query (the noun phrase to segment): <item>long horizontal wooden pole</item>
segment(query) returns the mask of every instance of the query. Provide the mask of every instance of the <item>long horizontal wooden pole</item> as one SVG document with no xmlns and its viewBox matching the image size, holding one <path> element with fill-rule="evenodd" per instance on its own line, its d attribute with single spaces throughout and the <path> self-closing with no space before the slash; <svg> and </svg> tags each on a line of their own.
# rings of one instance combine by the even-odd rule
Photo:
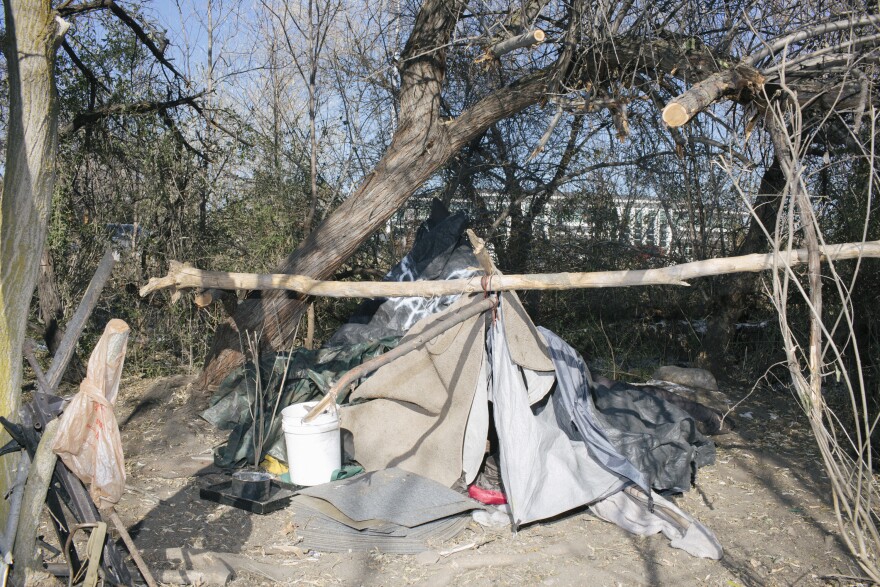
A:
<svg viewBox="0 0 880 587">
<path fill-rule="evenodd" d="M 141 297 L 162 289 L 215 288 L 225 290 L 265 290 L 278 289 L 292 291 L 311 296 L 364 298 L 381 297 L 430 297 L 483 291 L 482 276 L 460 279 L 435 281 L 393 282 L 358 282 L 322 281 L 299 275 L 238 273 L 205 271 L 171 260 L 168 276 L 152 279 L 140 290 Z M 687 280 L 709 276 L 743 272 L 756 272 L 770 270 L 775 266 L 798 265 L 807 263 L 808 255 L 806 248 L 789 252 L 759 254 L 704 260 L 655 269 L 606 271 L 602 272 L 517 275 L 493 275 L 487 289 L 494 291 L 525 290 L 554 290 L 661 285 L 688 286 Z M 880 257 L 880 241 L 822 246 L 823 260 L 841 260 L 862 257 Z"/>
</svg>

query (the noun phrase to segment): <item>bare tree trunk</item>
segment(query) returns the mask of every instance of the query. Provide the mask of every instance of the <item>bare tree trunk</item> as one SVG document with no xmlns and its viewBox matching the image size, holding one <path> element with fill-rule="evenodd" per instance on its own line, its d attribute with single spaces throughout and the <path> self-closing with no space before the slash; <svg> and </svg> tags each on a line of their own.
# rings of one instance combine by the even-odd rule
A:
<svg viewBox="0 0 880 587">
<path fill-rule="evenodd" d="M 516 113 L 539 100 L 545 89 L 548 79 L 546 70 L 527 76 L 511 86 L 497 90 L 478 102 L 453 121 L 445 123 L 440 120 L 440 99 L 445 70 L 445 45 L 452 34 L 462 1 L 428 0 L 421 9 L 402 57 L 400 103 L 400 122 L 390 146 L 376 167 L 366 178 L 356 192 L 315 228 L 281 266 L 278 271 L 326 279 L 426 181 L 462 147 L 496 121 Z M 235 316 L 217 330 L 200 381 L 205 388 L 217 385 L 230 370 L 242 362 L 239 332 L 261 332 L 261 349 L 279 349 L 289 347 L 298 320 L 307 306 L 304 298 L 277 292 L 254 293 L 240 304 Z"/>
<path fill-rule="evenodd" d="M 45 240 L 55 179 L 55 159 L 57 144 L 57 118 L 54 67 L 56 48 L 68 25 L 56 19 L 49 0 L 5 0 L 6 44 L 4 51 L 7 58 L 10 107 L 3 195 L 0 199 L 0 415 L 17 420 L 22 372 L 22 349 L 29 306 L 39 272 L 41 255 Z M 0 465 L 0 494 L 6 495 L 16 468 L 8 456 Z M 0 500 L 0 518 L 5 518 L 6 500 Z M 1 433 L 0 443 L 5 443 L 5 433 Z"/>
<path fill-rule="evenodd" d="M 727 365 L 727 350 L 734 335 L 736 322 L 741 319 L 748 309 L 750 294 L 754 294 L 760 277 L 755 274 L 738 274 L 719 278 L 719 288 L 714 297 L 703 345 L 710 365 L 715 370 L 723 370 Z M 759 192 L 752 205 L 755 212 L 751 219 L 744 239 L 736 250 L 736 255 L 743 255 L 764 252 L 770 244 L 763 229 L 773 233 L 786 180 L 780 166 L 778 157 L 774 156 L 772 163 L 765 170 L 760 183 Z"/>
<path fill-rule="evenodd" d="M 310 173 L 310 198 L 308 211 L 303 226 L 303 231 L 305 235 L 311 232 L 317 209 L 318 201 L 317 176 L 317 153 L 318 145 L 316 133 L 318 57 L 316 47 L 316 33 L 313 12 L 316 8 L 314 0 L 309 0 L 308 9 L 308 69 L 309 73 L 308 80 L 308 94 Z"/>
</svg>

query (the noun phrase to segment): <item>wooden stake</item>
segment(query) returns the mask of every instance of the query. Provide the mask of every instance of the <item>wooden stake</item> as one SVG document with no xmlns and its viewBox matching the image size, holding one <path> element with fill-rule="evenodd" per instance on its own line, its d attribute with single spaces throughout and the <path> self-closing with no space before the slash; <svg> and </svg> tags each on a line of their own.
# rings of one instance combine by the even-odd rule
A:
<svg viewBox="0 0 880 587">
<path fill-rule="evenodd" d="M 106 513 L 116 528 L 127 547 L 131 556 L 142 575 L 148 587 L 157 587 L 157 584 L 136 546 L 130 536 L 124 524 L 114 509 L 110 508 Z"/>
<path fill-rule="evenodd" d="M 314 347 L 315 319 L 315 315 L 314 302 L 308 305 L 307 314 L 307 329 L 306 338 L 303 346 L 308 350 L 312 350 Z"/>
<path fill-rule="evenodd" d="M 467 228 L 466 233 L 473 249 L 474 254 L 479 262 L 481 267 L 487 275 L 495 275 L 500 273 L 495 266 L 485 246 L 485 242 L 481 238 L 477 236 L 473 230 Z"/>
<path fill-rule="evenodd" d="M 153 278 L 140 291 L 142 296 L 163 289 L 175 290 L 211 287 L 222 289 L 266 290 L 277 289 L 292 291 L 313 296 L 366 298 L 379 297 L 428 297 L 482 292 L 481 276 L 454 280 L 399 282 L 356 282 L 322 281 L 299 275 L 208 272 L 172 260 L 167 277 Z M 495 275 L 492 280 L 492 291 L 531 290 L 555 290 L 656 285 L 670 285 L 689 286 L 688 280 L 701 277 L 742 272 L 756 272 L 768 270 L 780 265 L 794 266 L 806 263 L 809 257 L 806 248 L 787 252 L 758 254 L 698 261 L 656 269 L 609 271 L 605 272 L 516 275 Z M 823 261 L 851 259 L 862 257 L 880 257 L 880 241 L 827 245 L 821 248 Z"/>
</svg>

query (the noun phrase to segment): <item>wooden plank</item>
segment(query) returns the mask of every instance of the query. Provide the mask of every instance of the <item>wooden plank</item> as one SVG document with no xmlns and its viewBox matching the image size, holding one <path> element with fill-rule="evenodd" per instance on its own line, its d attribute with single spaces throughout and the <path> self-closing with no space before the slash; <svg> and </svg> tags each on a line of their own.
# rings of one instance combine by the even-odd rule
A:
<svg viewBox="0 0 880 587">
<path fill-rule="evenodd" d="M 57 387 L 76 349 L 76 345 L 114 267 L 119 258 L 118 252 L 108 248 L 98 265 L 76 311 L 67 324 L 64 336 L 56 352 L 51 365 L 46 375 L 46 381 L 49 387 L 44 392 L 52 394 Z"/>
</svg>

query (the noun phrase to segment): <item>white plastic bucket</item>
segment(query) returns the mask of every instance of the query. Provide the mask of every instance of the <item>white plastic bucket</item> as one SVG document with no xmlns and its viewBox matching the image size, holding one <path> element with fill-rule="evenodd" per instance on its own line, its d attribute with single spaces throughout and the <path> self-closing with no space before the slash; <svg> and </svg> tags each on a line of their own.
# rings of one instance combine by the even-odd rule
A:
<svg viewBox="0 0 880 587">
<path fill-rule="evenodd" d="M 291 480 L 295 485 L 311 486 L 329 482 L 332 472 L 341 467 L 341 439 L 338 415 L 334 408 L 324 412 L 308 423 L 303 423 L 303 419 L 318 402 L 314 401 L 290 405 L 281 411 L 282 427 L 284 434 Z"/>
</svg>

